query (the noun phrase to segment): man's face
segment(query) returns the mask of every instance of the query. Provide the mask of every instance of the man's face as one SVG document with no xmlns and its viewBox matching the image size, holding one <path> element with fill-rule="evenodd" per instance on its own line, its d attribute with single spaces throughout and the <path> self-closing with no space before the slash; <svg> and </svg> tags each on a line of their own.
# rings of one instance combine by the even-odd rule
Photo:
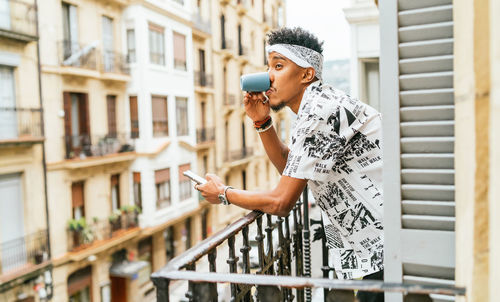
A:
<svg viewBox="0 0 500 302">
<path fill-rule="evenodd" d="M 265 93 L 268 97 L 271 108 L 276 112 L 297 98 L 301 92 L 302 83 L 301 82 L 303 69 L 287 58 L 276 52 L 271 52 L 268 56 L 268 71 L 270 76 L 271 88 Z"/>
</svg>

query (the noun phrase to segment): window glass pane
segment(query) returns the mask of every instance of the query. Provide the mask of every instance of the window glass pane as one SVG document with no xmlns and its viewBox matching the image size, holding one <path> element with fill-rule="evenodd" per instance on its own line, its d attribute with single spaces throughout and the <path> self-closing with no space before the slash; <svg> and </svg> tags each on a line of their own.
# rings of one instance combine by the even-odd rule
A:
<svg viewBox="0 0 500 302">
<path fill-rule="evenodd" d="M 186 48 L 185 44 L 186 44 L 184 35 L 175 32 L 173 33 L 174 51 L 174 68 L 182 70 L 186 70 Z"/>
<path fill-rule="evenodd" d="M 127 32 L 127 58 L 130 63 L 136 62 L 136 58 L 135 41 L 135 33 L 134 29 L 128 29 Z"/>
<path fill-rule="evenodd" d="M 188 126 L 188 121 L 187 102 L 187 98 L 180 97 L 176 97 L 176 113 L 177 135 L 179 136 L 189 135 Z"/>
<path fill-rule="evenodd" d="M 150 57 L 150 62 L 156 64 L 165 65 L 164 52 L 164 33 L 162 28 L 155 25 L 150 24 L 149 31 L 149 35 Z"/>
</svg>

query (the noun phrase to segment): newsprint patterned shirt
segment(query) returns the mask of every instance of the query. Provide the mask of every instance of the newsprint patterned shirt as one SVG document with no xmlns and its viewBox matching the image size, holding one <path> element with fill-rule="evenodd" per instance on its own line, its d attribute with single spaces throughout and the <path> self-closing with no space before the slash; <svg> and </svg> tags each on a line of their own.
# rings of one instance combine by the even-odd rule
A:
<svg viewBox="0 0 500 302">
<path fill-rule="evenodd" d="M 381 116 L 375 109 L 347 95 L 341 91 L 316 81 L 306 89 L 299 109 L 293 130 L 287 163 L 283 175 L 301 179 L 306 179 L 316 201 L 322 211 L 328 245 L 334 256 L 334 268 L 339 279 L 353 279 L 377 272 L 383 269 L 383 232 L 382 155 L 381 132 Z"/>
</svg>

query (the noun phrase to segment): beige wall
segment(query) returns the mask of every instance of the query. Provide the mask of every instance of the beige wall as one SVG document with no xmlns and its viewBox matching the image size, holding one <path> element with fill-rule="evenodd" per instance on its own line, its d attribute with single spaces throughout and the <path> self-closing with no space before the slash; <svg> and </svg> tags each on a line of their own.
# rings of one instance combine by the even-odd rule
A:
<svg viewBox="0 0 500 302">
<path fill-rule="evenodd" d="M 461 20 L 454 25 L 455 47 L 454 71 L 455 103 L 456 124 L 455 128 L 456 142 L 455 147 L 456 159 L 455 163 L 456 175 L 456 258 L 457 264 L 456 275 L 457 285 L 466 287 L 467 296 L 459 301 L 496 301 L 499 293 L 500 274 L 498 259 L 500 255 L 499 242 L 500 234 L 499 227 L 498 184 L 500 167 L 498 146 L 499 136 L 498 120 L 500 116 L 498 93 L 500 67 L 499 54 L 498 29 L 499 6 L 494 0 L 454 1 L 454 20 Z"/>
</svg>

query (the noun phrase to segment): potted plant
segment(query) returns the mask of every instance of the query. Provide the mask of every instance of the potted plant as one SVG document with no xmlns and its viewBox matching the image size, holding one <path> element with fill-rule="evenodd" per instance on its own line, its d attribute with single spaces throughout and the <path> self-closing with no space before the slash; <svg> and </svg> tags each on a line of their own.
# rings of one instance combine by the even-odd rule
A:
<svg viewBox="0 0 500 302">
<path fill-rule="evenodd" d="M 120 229 L 121 229 L 121 211 L 119 210 L 115 210 L 108 218 L 109 222 L 111 226 L 111 232 L 114 232 Z"/>
<path fill-rule="evenodd" d="M 138 215 L 141 211 L 139 207 L 135 205 L 125 205 L 127 206 L 122 206 L 121 210 L 124 215 L 126 218 L 127 228 L 136 227 L 138 226 Z"/>
<path fill-rule="evenodd" d="M 70 219 L 68 223 L 68 226 L 73 238 L 73 248 L 75 248 L 79 246 L 84 243 L 83 230 L 88 229 L 86 223 L 86 222 L 84 217 L 82 217 L 78 219 Z"/>
</svg>

